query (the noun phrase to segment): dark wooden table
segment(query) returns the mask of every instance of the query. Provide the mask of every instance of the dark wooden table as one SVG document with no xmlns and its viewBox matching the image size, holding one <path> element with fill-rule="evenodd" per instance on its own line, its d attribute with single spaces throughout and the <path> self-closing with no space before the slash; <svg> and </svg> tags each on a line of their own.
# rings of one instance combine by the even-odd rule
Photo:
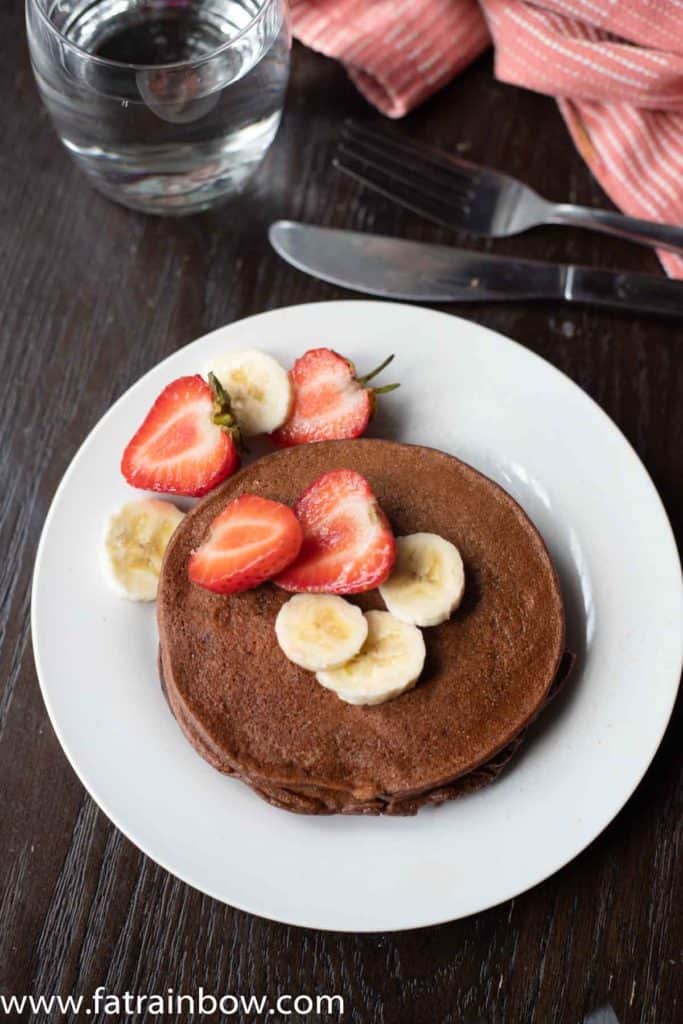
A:
<svg viewBox="0 0 683 1024">
<path fill-rule="evenodd" d="M 342 993 L 346 1021 L 361 1024 L 454 1024 L 481 1019 L 491 1024 L 578 1024 L 587 1012 L 609 1001 L 623 1024 L 671 1024 L 683 1018 L 681 825 L 680 706 L 650 772 L 615 822 L 572 864 L 524 896 L 475 917 L 419 932 L 361 936 L 315 932 L 271 923 L 219 904 L 171 877 L 121 836 L 84 791 L 62 753 L 41 700 L 30 648 L 29 598 L 35 546 L 53 493 L 77 446 L 118 395 L 165 355 L 219 325 L 274 307 L 349 295 L 296 272 L 278 259 L 267 245 L 266 226 L 278 216 L 433 240 L 458 239 L 361 191 L 330 169 L 330 154 L 342 117 L 377 121 L 338 66 L 297 46 L 284 125 L 247 203 L 185 220 L 160 220 L 132 214 L 92 193 L 59 144 L 38 101 L 25 52 L 20 0 L 8 0 L 0 13 L 2 134 L 0 161 L 1 514 L 0 530 L 0 993 L 91 993 L 99 984 L 116 993 L 210 990 L 243 993 Z M 680 325 L 557 305 L 471 306 L 457 311 L 511 336 L 556 365 L 590 393 L 619 425 L 643 458 L 679 531 L 683 523 L 683 332 Z M 551 197 L 600 204 L 606 201 L 571 145 L 552 100 L 497 84 L 487 57 L 401 124 L 401 130 L 518 174 Z M 494 247 L 497 251 L 657 272 L 659 264 L 649 251 L 569 230 L 545 229 Z"/>
</svg>

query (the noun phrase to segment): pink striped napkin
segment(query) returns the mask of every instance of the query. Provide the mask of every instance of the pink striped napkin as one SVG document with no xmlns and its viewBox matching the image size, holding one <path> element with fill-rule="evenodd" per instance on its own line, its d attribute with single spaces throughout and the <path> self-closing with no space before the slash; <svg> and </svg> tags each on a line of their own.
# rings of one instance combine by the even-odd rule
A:
<svg viewBox="0 0 683 1024">
<path fill-rule="evenodd" d="M 453 78 L 493 41 L 498 79 L 555 96 L 576 146 L 607 194 L 626 214 L 683 225 L 683 0 L 535 0 L 302 0 L 291 0 L 294 32 L 305 44 L 342 61 L 356 85 L 369 101 L 390 117 L 401 117 Z M 661 261 L 670 276 L 683 278 L 683 257 L 660 251 Z"/>
</svg>

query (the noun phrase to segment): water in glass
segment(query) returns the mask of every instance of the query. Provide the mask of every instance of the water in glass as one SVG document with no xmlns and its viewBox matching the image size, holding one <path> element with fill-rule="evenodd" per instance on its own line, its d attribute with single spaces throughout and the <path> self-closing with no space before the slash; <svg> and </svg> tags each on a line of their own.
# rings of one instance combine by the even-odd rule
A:
<svg viewBox="0 0 683 1024">
<path fill-rule="evenodd" d="M 158 213 L 184 213 L 205 208 L 240 189 L 273 140 L 280 119 L 288 75 L 290 39 L 285 0 L 27 0 L 29 39 L 34 70 L 44 100 L 63 143 L 101 191 L 132 207 Z"/>
</svg>

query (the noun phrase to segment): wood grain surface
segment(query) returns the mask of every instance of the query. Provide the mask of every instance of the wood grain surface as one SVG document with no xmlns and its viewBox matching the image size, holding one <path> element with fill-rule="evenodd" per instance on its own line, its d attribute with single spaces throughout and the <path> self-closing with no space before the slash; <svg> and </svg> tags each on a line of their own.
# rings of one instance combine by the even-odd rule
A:
<svg viewBox="0 0 683 1024">
<path fill-rule="evenodd" d="M 87 795 L 61 751 L 40 697 L 31 651 L 29 617 L 31 574 L 38 536 L 55 488 L 82 439 L 119 395 L 158 360 L 201 334 L 246 315 L 289 304 L 351 295 L 299 274 L 279 260 L 267 245 L 266 226 L 279 217 L 472 245 L 362 191 L 332 170 L 329 160 L 342 117 L 353 116 L 370 125 L 379 121 L 334 63 L 296 47 L 284 125 L 246 201 L 205 215 L 177 221 L 142 217 L 111 204 L 91 191 L 58 143 L 38 99 L 25 50 L 22 3 L 6 0 L 0 15 L 2 134 L 0 150 L 0 352 L 0 474 L 0 993 L 91 993 L 99 984 L 116 993 L 210 990 L 240 993 L 340 993 L 345 1001 L 344 1021 L 356 1024 L 577 1024 L 594 1008 L 611 1002 L 622 1024 L 670 1024 L 683 1019 L 680 704 L 655 762 L 626 808 L 589 849 L 549 880 L 515 900 L 466 920 L 416 932 L 370 935 L 321 933 L 270 923 L 212 901 L 166 873 L 121 836 Z M 614 418 L 649 468 L 679 535 L 683 521 L 683 328 L 678 324 L 551 304 L 471 306 L 457 311 L 517 339 L 567 373 Z M 575 152 L 551 99 L 497 84 L 488 56 L 401 124 L 398 129 L 519 175 L 552 198 L 606 205 L 606 200 Z M 658 262 L 648 250 L 566 229 L 546 229 L 482 248 L 528 256 L 658 272 Z M 62 1020 L 40 1013 L 12 1019 Z M 156 1020 L 147 1012 L 120 1020 Z"/>
</svg>

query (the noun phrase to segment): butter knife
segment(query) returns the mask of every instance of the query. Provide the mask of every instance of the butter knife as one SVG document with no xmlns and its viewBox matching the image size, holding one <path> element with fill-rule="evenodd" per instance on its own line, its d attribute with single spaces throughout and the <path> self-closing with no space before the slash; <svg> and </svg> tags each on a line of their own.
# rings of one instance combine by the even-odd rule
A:
<svg viewBox="0 0 683 1024">
<path fill-rule="evenodd" d="M 663 276 L 505 257 L 445 246 L 414 242 L 390 237 L 326 228 L 282 220 L 270 225 L 269 238 L 277 253 L 296 268 L 330 283 L 385 298 L 433 302 L 448 302 L 557 299 L 633 312 L 683 317 L 683 281 L 670 280 Z"/>
</svg>

